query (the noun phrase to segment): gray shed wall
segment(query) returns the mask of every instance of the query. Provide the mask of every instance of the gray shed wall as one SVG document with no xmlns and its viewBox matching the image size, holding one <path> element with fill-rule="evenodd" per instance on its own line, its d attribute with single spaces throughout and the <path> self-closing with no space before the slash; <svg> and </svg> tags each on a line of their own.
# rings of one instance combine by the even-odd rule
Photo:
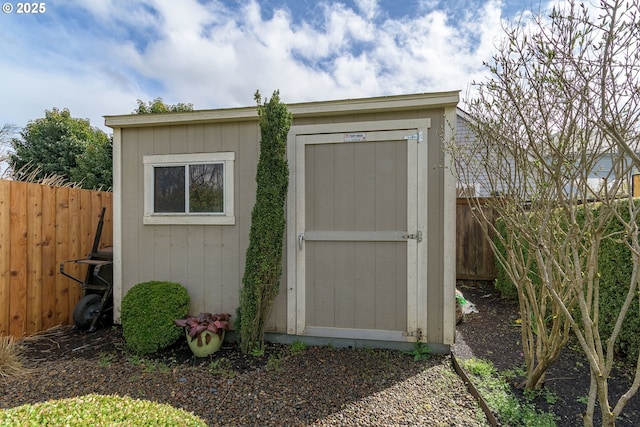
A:
<svg viewBox="0 0 640 427">
<path fill-rule="evenodd" d="M 256 120 L 220 123 L 171 125 L 123 128 L 121 133 L 122 231 L 122 296 L 137 283 L 150 280 L 166 280 L 178 282 L 187 288 L 191 297 L 191 312 L 228 312 L 234 315 L 239 302 L 239 295 L 249 234 L 251 210 L 255 201 L 255 174 L 259 151 L 259 128 Z M 143 155 L 152 154 L 172 154 L 217 151 L 232 151 L 236 153 L 234 171 L 235 225 L 143 225 L 144 197 Z M 428 342 L 443 342 L 445 332 L 444 308 L 445 298 L 443 284 L 446 280 L 443 259 L 444 230 L 443 191 L 444 161 L 440 143 L 444 119 L 444 108 L 298 118 L 293 117 L 296 125 L 378 120 L 431 118 L 431 125 L 427 138 L 429 146 L 428 185 L 428 281 L 427 285 L 428 313 Z M 287 333 L 286 278 L 282 278 L 280 292 L 267 326 L 268 331 Z"/>
</svg>

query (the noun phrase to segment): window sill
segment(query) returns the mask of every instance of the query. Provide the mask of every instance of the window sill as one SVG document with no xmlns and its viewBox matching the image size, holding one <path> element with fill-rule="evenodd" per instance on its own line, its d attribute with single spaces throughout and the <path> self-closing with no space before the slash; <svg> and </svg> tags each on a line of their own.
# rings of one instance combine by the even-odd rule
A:
<svg viewBox="0 0 640 427">
<path fill-rule="evenodd" d="M 143 224 L 148 225 L 235 225 L 235 216 L 212 216 L 208 215 L 204 216 L 192 215 L 159 215 L 149 216 L 145 215 L 143 218 Z"/>
</svg>

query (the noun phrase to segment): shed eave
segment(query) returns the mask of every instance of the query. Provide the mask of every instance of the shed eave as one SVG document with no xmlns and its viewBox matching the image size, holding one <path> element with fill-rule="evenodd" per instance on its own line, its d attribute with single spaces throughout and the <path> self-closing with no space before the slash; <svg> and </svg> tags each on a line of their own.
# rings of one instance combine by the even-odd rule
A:
<svg viewBox="0 0 640 427">
<path fill-rule="evenodd" d="M 112 128 L 143 127 L 161 125 L 172 125 L 211 122 L 257 120 L 258 116 L 256 107 L 243 107 L 241 108 L 233 108 L 210 110 L 198 110 L 189 112 L 169 113 L 147 114 L 131 114 L 123 115 L 105 116 L 105 125 Z"/>
<path fill-rule="evenodd" d="M 325 101 L 288 104 L 288 107 L 294 118 L 299 117 L 337 115 L 345 115 L 359 113 L 372 113 L 382 111 L 394 111 L 455 106 L 459 100 L 459 91 L 415 94 Z M 105 116 L 105 125 L 112 128 L 142 127 L 160 125 L 175 125 L 184 124 L 258 120 L 257 107 L 242 107 L 211 110 L 201 110 L 189 112 L 154 114 L 136 114 Z"/>
</svg>

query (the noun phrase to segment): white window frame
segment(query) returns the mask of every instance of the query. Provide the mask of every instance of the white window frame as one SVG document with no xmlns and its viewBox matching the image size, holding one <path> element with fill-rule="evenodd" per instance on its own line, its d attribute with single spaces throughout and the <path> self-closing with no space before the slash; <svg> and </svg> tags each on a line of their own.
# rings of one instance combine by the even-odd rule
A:
<svg viewBox="0 0 640 427">
<path fill-rule="evenodd" d="M 164 155 L 147 155 L 143 156 L 144 174 L 144 209 L 143 224 L 156 225 L 160 224 L 175 225 L 235 225 L 234 206 L 234 172 L 235 152 L 217 152 L 215 153 L 172 154 Z M 224 211 L 220 213 L 158 213 L 154 212 L 154 167 L 183 166 L 193 164 L 223 163 L 224 173 Z"/>
</svg>

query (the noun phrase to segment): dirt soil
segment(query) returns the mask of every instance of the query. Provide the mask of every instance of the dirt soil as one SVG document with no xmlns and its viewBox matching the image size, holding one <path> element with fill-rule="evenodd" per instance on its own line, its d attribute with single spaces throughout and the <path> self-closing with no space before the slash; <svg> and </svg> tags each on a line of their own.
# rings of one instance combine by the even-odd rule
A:
<svg viewBox="0 0 640 427">
<path fill-rule="evenodd" d="M 194 359 L 184 340 L 154 356 L 138 358 L 127 353 L 120 327 L 105 327 L 86 335 L 66 325 L 22 341 L 23 355 L 31 374 L 1 385 L 8 393 L 0 392 L 0 408 L 95 392 L 104 394 L 125 393 L 134 397 L 162 401 L 190 410 L 206 419 L 210 425 L 423 425 L 464 426 L 483 425 L 472 415 L 478 409 L 460 379 L 453 374 L 449 357 L 434 357 L 426 362 L 415 362 L 411 355 L 388 351 L 310 347 L 293 356 L 288 346 L 268 344 L 263 357 L 243 356 L 237 346 L 226 342 L 214 358 Z M 518 370 L 524 366 L 516 302 L 500 297 L 496 290 L 481 281 L 471 286 L 458 285 L 466 298 L 477 307 L 478 313 L 467 315 L 464 322 L 458 325 L 456 343 L 451 349 L 458 359 L 474 357 L 490 360 L 499 371 Z M 575 342 L 571 342 L 548 372 L 544 393 L 533 401 L 539 408 L 556 413 L 560 426 L 580 426 L 585 405 L 581 402 L 587 393 L 589 384 L 588 363 L 578 350 Z M 640 426 L 640 396 L 636 395 L 630 400 L 618 422 L 617 426 Z M 613 403 L 630 385 L 629 369 L 616 371 L 609 383 Z M 523 392 L 515 387 L 512 391 L 523 399 Z"/>
<path fill-rule="evenodd" d="M 476 282 L 471 285 L 457 285 L 463 296 L 477 306 L 478 313 L 467 315 L 464 322 L 457 326 L 457 343 L 452 349 L 459 359 L 472 356 L 483 359 L 490 360 L 499 371 L 512 370 L 524 367 L 521 344 L 521 331 L 516 321 L 519 317 L 516 301 L 502 298 L 489 282 Z M 544 393 L 533 400 L 537 407 L 548 412 L 553 412 L 559 417 L 558 426 L 581 426 L 586 405 L 582 402 L 588 393 L 590 380 L 588 362 L 580 349 L 576 340 L 571 339 L 559 358 L 547 372 Z M 631 386 L 633 370 L 621 368 L 615 371 L 609 380 L 610 402 L 613 407 L 618 399 Z M 640 426 L 640 395 L 636 394 L 628 403 L 617 421 L 617 426 Z M 600 425 L 599 408 L 595 407 L 595 425 Z M 523 392 L 515 387 L 514 392 L 523 399 Z M 514 378 L 513 383 L 521 383 L 523 378 Z M 555 399 L 544 396 L 557 396 L 556 402 L 549 403 Z"/>
</svg>

